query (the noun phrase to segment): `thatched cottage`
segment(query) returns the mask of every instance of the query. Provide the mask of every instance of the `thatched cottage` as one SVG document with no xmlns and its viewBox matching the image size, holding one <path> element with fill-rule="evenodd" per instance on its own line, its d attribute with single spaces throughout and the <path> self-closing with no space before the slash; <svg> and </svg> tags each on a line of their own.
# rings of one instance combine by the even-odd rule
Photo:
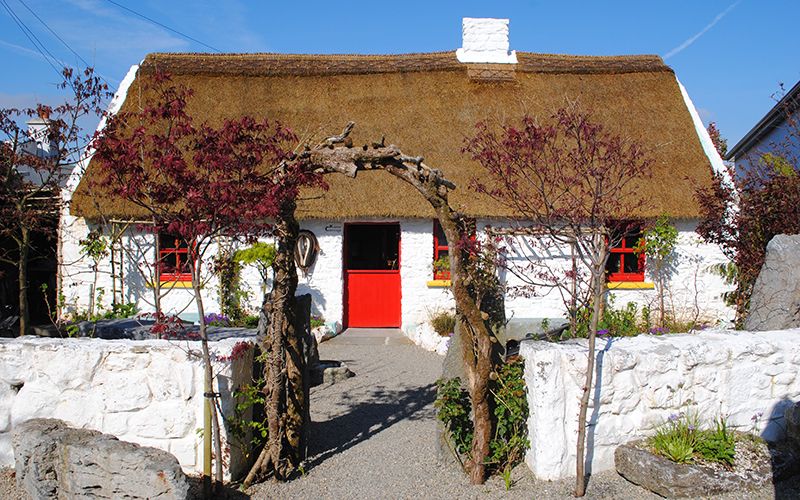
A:
<svg viewBox="0 0 800 500">
<path fill-rule="evenodd" d="M 277 119 L 294 128 L 299 135 L 336 133 L 347 121 L 355 121 L 354 143 L 368 143 L 383 137 L 410 153 L 424 155 L 427 164 L 443 170 L 459 187 L 449 198 L 481 226 L 501 224 L 508 215 L 466 187 L 480 168 L 460 151 L 479 119 L 517 119 L 525 113 L 546 116 L 569 99 L 577 98 L 611 129 L 639 139 L 653 151 L 655 175 L 639 188 L 653 201 L 642 219 L 668 214 L 678 222 L 680 240 L 670 299 L 676 308 L 715 318 L 727 312 L 720 297 L 725 285 L 709 268 L 725 259 L 716 248 L 700 242 L 694 230 L 699 213 L 693 192 L 710 181 L 712 169 L 723 168 L 693 104 L 671 68 L 657 56 L 604 57 L 555 55 L 508 51 L 508 20 L 465 19 L 463 47 L 456 52 L 392 55 L 184 54 L 152 53 L 129 72 L 112 103 L 111 112 L 138 105 L 141 76 L 157 67 L 195 91 L 189 108 L 199 122 L 249 114 Z M 313 294 L 314 312 L 345 327 L 401 327 L 408 330 L 425 321 L 431 312 L 452 306 L 446 276 L 434 270 L 434 262 L 447 253 L 447 244 L 433 219 L 433 211 L 409 186 L 393 180 L 386 173 L 367 171 L 354 179 L 329 175 L 329 192 L 308 194 L 298 207 L 302 228 L 314 232 L 320 249 L 314 265 L 300 279 L 300 291 Z M 123 284 L 115 287 L 125 300 L 138 303 L 142 311 L 152 309 L 148 279 L 138 271 L 143 261 L 156 259 L 156 248 L 173 266 L 159 278 L 170 291 L 163 301 L 164 308 L 191 317 L 191 291 L 183 289 L 182 250 L 170 237 L 142 233 L 130 224 L 114 254 L 103 260 L 97 287 L 106 290 L 106 302 L 110 301 L 112 274 Z M 60 282 L 68 308 L 86 308 L 92 280 L 91 261 L 81 255 L 77 243 L 102 217 L 123 222 L 140 220 L 145 214 L 116 200 L 99 197 L 89 189 L 94 167 L 90 163 L 82 179 L 76 173 L 67 196 L 72 200 L 62 223 Z M 617 304 L 652 301 L 654 291 L 646 264 L 634 257 L 630 248 L 620 248 L 611 275 Z M 534 298 L 508 297 L 506 305 L 512 328 L 522 333 L 542 318 L 563 318 L 561 299 L 555 293 Z M 255 308 L 260 300 L 256 273 L 243 276 L 254 292 L 250 305 Z M 204 288 L 210 305 L 216 301 L 217 289 L 213 282 Z"/>
</svg>

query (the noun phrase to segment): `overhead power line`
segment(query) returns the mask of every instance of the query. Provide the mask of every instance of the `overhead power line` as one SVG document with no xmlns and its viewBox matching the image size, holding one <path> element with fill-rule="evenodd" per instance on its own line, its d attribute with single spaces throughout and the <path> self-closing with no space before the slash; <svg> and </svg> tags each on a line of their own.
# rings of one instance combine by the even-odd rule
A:
<svg viewBox="0 0 800 500">
<path fill-rule="evenodd" d="M 179 31 L 157 21 L 149 17 L 119 3 L 113 0 L 105 0 L 108 2 L 149 22 L 174 33 L 184 38 L 199 44 L 212 50 L 220 54 L 222 51 L 199 40 Z"/>
<path fill-rule="evenodd" d="M 46 47 L 38 38 L 17 15 L 15 12 L 5 0 L 0 0 L 0 2 L 14 22 L 43 58 L 53 69 L 59 76 L 62 76 L 61 72 L 53 62 L 62 64 Z"/>
<path fill-rule="evenodd" d="M 92 66 L 64 40 L 60 36 L 39 16 L 22 0 L 17 0 L 56 38 L 74 55 L 83 63 L 86 68 Z"/>
</svg>

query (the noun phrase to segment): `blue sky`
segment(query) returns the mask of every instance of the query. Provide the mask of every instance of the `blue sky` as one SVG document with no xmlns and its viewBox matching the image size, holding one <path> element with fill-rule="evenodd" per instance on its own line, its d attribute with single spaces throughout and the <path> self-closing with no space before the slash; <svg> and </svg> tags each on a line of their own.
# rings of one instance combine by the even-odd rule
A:
<svg viewBox="0 0 800 500">
<path fill-rule="evenodd" d="M 509 17 L 511 49 L 536 52 L 601 55 L 626 54 L 658 54 L 665 58 L 687 88 L 705 123 L 715 121 L 732 146 L 774 105 L 773 97 L 782 82 L 789 88 L 800 79 L 800 4 L 795 0 L 768 0 L 572 1 L 482 2 L 470 1 L 334 2 L 246 0 L 171 0 L 0 0 L 0 60 L 4 69 L 0 83 L 0 106 L 28 106 L 39 100 L 54 101 L 57 75 L 13 21 L 5 6 L 11 9 L 59 61 L 80 67 L 84 65 L 31 12 L 37 15 L 65 42 L 115 87 L 130 67 L 151 51 L 211 51 L 202 45 L 127 12 L 113 2 L 126 6 L 194 39 L 225 52 L 342 53 L 395 53 L 451 50 L 461 46 L 461 17 Z"/>
</svg>

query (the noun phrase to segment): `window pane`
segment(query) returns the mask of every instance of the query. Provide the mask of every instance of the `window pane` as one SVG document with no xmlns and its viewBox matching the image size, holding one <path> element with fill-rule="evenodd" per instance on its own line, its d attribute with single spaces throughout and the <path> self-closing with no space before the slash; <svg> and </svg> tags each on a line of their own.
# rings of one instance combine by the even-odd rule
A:
<svg viewBox="0 0 800 500">
<path fill-rule="evenodd" d="M 608 273 L 612 274 L 620 272 L 621 260 L 621 254 L 617 253 L 612 253 L 609 257 L 607 264 L 607 269 L 606 267 Z"/>
<path fill-rule="evenodd" d="M 438 246 L 447 246 L 448 244 L 446 236 L 438 220 L 435 219 L 433 227 L 434 229 L 434 236 L 438 241 Z"/>
<path fill-rule="evenodd" d="M 399 270 L 399 253 L 400 229 L 398 224 L 370 224 L 358 225 L 354 224 L 348 226 L 346 231 L 347 245 L 347 268 L 353 270 Z"/>
<path fill-rule="evenodd" d="M 167 274 L 173 274 L 177 272 L 178 263 L 177 260 L 177 254 L 170 252 L 168 253 L 162 253 L 161 264 L 161 272 Z"/>
<path fill-rule="evenodd" d="M 637 255 L 633 253 L 626 253 L 624 260 L 624 273 L 640 273 L 639 263 L 639 259 Z"/>
</svg>

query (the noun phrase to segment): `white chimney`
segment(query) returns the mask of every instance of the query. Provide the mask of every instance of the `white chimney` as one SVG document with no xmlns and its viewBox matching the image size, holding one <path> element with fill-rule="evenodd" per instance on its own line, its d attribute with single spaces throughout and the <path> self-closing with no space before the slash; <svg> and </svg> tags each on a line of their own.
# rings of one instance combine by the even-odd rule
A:
<svg viewBox="0 0 800 500">
<path fill-rule="evenodd" d="M 458 60 L 463 63 L 495 63 L 516 64 L 517 60 L 515 51 L 509 51 L 509 19 L 477 18 L 463 18 L 462 31 L 462 48 L 457 49 L 456 54 Z"/>
</svg>

